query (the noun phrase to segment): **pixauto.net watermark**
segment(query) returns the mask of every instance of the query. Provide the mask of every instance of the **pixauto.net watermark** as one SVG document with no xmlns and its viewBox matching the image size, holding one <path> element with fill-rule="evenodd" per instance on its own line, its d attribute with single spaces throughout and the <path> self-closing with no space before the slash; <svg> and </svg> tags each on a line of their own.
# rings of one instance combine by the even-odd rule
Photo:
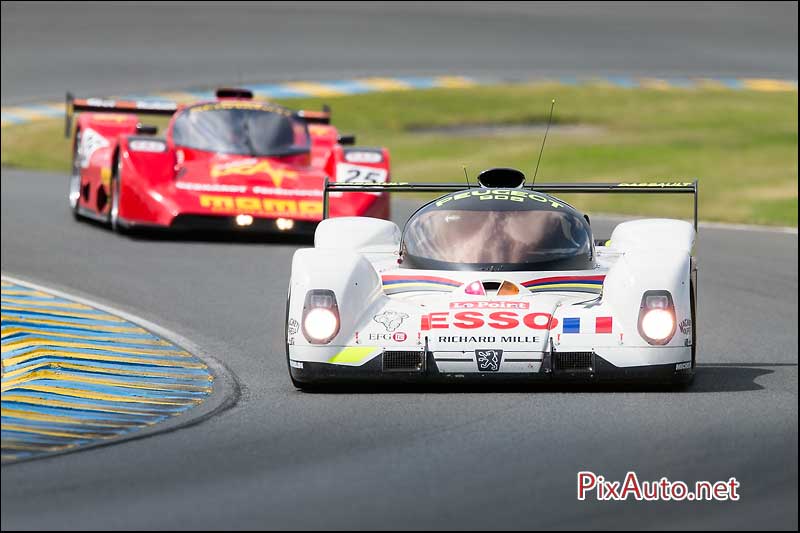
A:
<svg viewBox="0 0 800 533">
<path fill-rule="evenodd" d="M 585 500 L 593 495 L 597 501 L 622 501 L 626 500 L 655 501 L 738 501 L 740 497 L 738 491 L 740 484 L 733 476 L 726 481 L 698 481 L 692 484 L 681 481 L 671 481 L 664 477 L 657 481 L 639 481 L 635 472 L 628 472 L 623 481 L 610 481 L 590 471 L 582 471 L 577 474 L 577 494 L 578 500 Z"/>
</svg>

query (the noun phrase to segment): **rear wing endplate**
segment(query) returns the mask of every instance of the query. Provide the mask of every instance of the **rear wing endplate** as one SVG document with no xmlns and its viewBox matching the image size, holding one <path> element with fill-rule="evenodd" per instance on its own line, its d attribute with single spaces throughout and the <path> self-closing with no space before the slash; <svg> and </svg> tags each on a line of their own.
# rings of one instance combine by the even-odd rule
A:
<svg viewBox="0 0 800 533">
<path fill-rule="evenodd" d="M 80 112 L 97 112 L 143 114 L 169 116 L 173 115 L 178 109 L 178 104 L 170 101 L 126 100 L 95 98 L 75 98 L 69 91 L 66 95 L 65 118 L 65 137 L 69 137 L 71 133 L 74 114 Z"/>
<path fill-rule="evenodd" d="M 526 187 L 522 190 L 527 190 L 546 193 L 624 193 L 665 194 L 691 194 L 693 198 L 693 219 L 695 232 L 698 228 L 698 180 L 691 181 L 588 183 L 541 183 L 531 187 Z M 461 191 L 480 187 L 472 184 L 466 187 L 464 183 L 382 183 L 378 184 L 349 182 L 345 183 L 331 182 L 326 178 L 324 183 L 323 196 L 323 219 L 328 217 L 329 209 L 329 192 L 380 192 L 384 191 L 399 192 L 436 192 L 443 193 Z"/>
</svg>

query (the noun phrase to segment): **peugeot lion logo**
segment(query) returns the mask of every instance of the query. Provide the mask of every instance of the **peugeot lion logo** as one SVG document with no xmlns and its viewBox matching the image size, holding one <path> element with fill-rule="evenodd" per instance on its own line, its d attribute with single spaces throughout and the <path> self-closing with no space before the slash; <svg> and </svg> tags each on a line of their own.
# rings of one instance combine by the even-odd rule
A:
<svg viewBox="0 0 800 533">
<path fill-rule="evenodd" d="M 404 319 L 408 318 L 408 314 L 391 311 L 386 311 L 373 317 L 373 320 L 382 325 L 390 332 L 394 332 L 402 323 Z"/>
<path fill-rule="evenodd" d="M 502 350 L 490 349 L 479 349 L 475 351 L 477 359 L 478 369 L 483 372 L 490 371 L 498 371 L 499 369 L 502 358 Z"/>
</svg>

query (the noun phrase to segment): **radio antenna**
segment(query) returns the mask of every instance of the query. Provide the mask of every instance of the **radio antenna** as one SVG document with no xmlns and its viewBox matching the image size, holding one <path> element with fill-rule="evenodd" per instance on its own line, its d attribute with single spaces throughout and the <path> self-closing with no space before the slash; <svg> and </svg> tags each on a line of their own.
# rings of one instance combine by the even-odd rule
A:
<svg viewBox="0 0 800 533">
<path fill-rule="evenodd" d="M 557 100 L 553 99 L 551 103 L 551 107 L 550 111 L 547 125 L 537 162 L 533 179 L 531 186 L 533 188 L 538 171 L 539 166 L 549 130 L 552 121 L 554 106 Z"/>
<path fill-rule="evenodd" d="M 467 184 L 468 188 L 472 187 L 471 186 L 469 180 L 467 169 L 467 166 L 464 164 L 462 164 L 462 166 Z"/>
</svg>

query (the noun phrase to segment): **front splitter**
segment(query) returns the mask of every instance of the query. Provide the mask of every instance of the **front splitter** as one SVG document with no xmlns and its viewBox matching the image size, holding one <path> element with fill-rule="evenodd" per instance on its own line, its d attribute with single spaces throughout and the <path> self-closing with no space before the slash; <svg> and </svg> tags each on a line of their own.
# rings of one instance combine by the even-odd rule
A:
<svg viewBox="0 0 800 533">
<path fill-rule="evenodd" d="M 315 362 L 301 362 L 291 361 L 289 367 L 292 379 L 299 384 L 372 383 L 380 382 L 397 383 L 509 382 L 552 383 L 645 383 L 663 384 L 688 383 L 693 378 L 694 370 L 690 365 L 673 363 L 654 365 L 626 367 L 618 367 L 595 354 L 590 368 L 576 369 L 559 369 L 544 365 L 536 372 L 518 372 L 484 371 L 456 372 L 443 372 L 438 367 L 432 353 L 427 352 L 424 365 L 418 370 L 408 371 L 384 369 L 380 355 L 360 366 L 354 366 Z"/>
</svg>

